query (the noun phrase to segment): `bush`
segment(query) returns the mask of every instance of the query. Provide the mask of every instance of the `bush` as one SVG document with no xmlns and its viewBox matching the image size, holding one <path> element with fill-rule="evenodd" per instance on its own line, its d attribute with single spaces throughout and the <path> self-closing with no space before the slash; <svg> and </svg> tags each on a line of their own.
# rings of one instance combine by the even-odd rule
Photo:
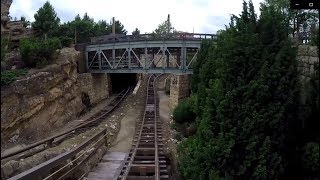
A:
<svg viewBox="0 0 320 180">
<path fill-rule="evenodd" d="M 73 42 L 74 41 L 73 38 L 67 37 L 68 36 L 63 36 L 59 38 L 63 47 L 70 47 L 70 46 Z"/>
<path fill-rule="evenodd" d="M 30 39 L 26 38 L 27 39 L 22 39 L 20 42 L 20 51 L 22 59 L 25 62 L 26 66 L 31 68 L 36 67 L 42 67 L 46 65 L 51 63 L 53 58 L 52 58 L 54 53 L 56 49 L 60 49 L 61 47 L 61 43 L 59 39 L 57 38 L 52 38 L 45 40 L 34 39 Z"/>
<path fill-rule="evenodd" d="M 302 159 L 303 163 L 303 167 L 307 173 L 314 174 L 318 174 L 319 172 L 319 144 L 314 142 L 311 142 L 307 144 L 306 145 L 304 148 L 303 158 Z"/>
<path fill-rule="evenodd" d="M 21 69 L 19 70 L 14 70 L 2 71 L 1 74 L 1 85 L 7 85 L 16 80 L 18 77 L 26 75 L 29 72 L 25 69 Z"/>
<path fill-rule="evenodd" d="M 193 122 L 195 120 L 196 116 L 194 112 L 192 110 L 188 99 L 185 100 L 180 102 L 174 110 L 173 113 L 173 117 L 174 121 L 181 124 L 185 122 Z"/>
</svg>

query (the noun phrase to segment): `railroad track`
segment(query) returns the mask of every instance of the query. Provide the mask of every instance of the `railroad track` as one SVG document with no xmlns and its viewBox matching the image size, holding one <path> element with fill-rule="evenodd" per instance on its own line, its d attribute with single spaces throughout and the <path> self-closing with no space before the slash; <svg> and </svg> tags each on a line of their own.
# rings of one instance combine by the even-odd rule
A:
<svg viewBox="0 0 320 180">
<path fill-rule="evenodd" d="M 142 179 L 146 180 L 150 179 L 154 180 L 162 180 L 169 179 L 165 155 L 163 150 L 162 135 L 161 125 L 159 115 L 158 98 L 155 86 L 155 82 L 158 76 L 153 74 L 148 78 L 147 95 L 145 109 L 143 118 L 137 123 L 136 132 L 133 142 L 132 147 L 121 168 L 116 175 L 118 176 L 117 180 L 131 180 Z"/>
<path fill-rule="evenodd" d="M 76 135 L 84 132 L 98 125 L 113 111 L 126 96 L 130 90 L 130 88 L 121 91 L 114 99 L 114 100 L 93 116 L 81 123 L 72 128 L 55 135 L 45 139 L 32 144 L 21 149 L 7 154 L 1 154 L 1 161 L 6 162 L 10 160 L 17 159 L 26 158 L 31 156 L 44 150 L 57 145 L 59 144 L 66 139 L 70 138 Z"/>
</svg>

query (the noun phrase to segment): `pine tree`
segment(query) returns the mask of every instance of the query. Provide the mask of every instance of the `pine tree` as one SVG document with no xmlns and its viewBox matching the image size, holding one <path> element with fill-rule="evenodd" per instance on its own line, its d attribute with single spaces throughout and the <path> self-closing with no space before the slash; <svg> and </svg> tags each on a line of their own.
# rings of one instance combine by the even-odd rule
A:
<svg viewBox="0 0 320 180">
<path fill-rule="evenodd" d="M 59 26 L 60 20 L 57 16 L 57 15 L 52 5 L 47 1 L 37 12 L 34 16 L 35 20 L 32 24 L 32 28 L 39 31 L 43 36 L 44 34 L 45 39 L 47 39 L 48 34 L 49 36 L 57 30 Z"/>
</svg>

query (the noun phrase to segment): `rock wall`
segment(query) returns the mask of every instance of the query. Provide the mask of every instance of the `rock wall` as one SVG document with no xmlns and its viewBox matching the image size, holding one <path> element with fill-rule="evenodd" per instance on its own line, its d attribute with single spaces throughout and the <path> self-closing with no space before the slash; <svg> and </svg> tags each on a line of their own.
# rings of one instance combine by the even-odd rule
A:
<svg viewBox="0 0 320 180">
<path fill-rule="evenodd" d="M 99 102 L 102 99 L 108 98 L 109 96 L 109 89 L 111 89 L 110 84 L 110 75 L 108 74 L 100 74 L 82 73 L 84 74 L 79 74 L 79 79 L 78 84 L 80 88 L 81 93 L 85 93 L 89 96 L 90 102 L 91 104 L 95 104 Z"/>
<path fill-rule="evenodd" d="M 1 24 L 7 25 L 6 24 L 9 20 L 8 14 L 9 16 L 9 10 L 12 3 L 12 0 L 1 0 Z"/>
<path fill-rule="evenodd" d="M 23 21 L 10 21 L 9 14 L 9 10 L 12 3 L 12 0 L 1 0 L 1 36 L 4 37 L 9 38 L 11 42 L 10 45 L 11 48 L 15 48 L 19 46 L 19 43 L 20 39 L 33 36 L 35 33 L 36 32 L 29 28 L 26 28 Z"/>
<path fill-rule="evenodd" d="M 189 83 L 190 75 L 185 74 L 183 75 L 172 75 L 171 78 L 170 88 L 169 107 L 172 111 L 173 110 L 179 102 L 183 99 L 189 96 L 189 88 L 190 90 Z"/>
<path fill-rule="evenodd" d="M 88 93 L 91 102 L 96 103 L 105 98 L 109 97 L 108 80 L 106 75 L 77 74 L 77 58 L 80 53 L 71 48 L 65 48 L 61 50 L 55 63 L 43 69 L 31 71 L 28 76 L 14 82 L 10 85 L 5 87 L 1 87 L 1 145 L 14 142 L 18 143 L 27 140 L 28 142 L 32 141 L 36 141 L 50 134 L 59 128 L 63 127 L 67 122 L 73 120 L 86 108 L 82 100 L 82 92 Z"/>
<path fill-rule="evenodd" d="M 316 63 L 319 64 L 319 50 L 317 46 L 300 45 L 298 48 L 297 61 L 298 59 L 298 67 L 300 82 L 302 87 L 301 96 L 301 101 L 304 105 L 306 102 L 307 94 L 310 88 L 310 79 L 314 72 L 314 68 Z"/>
</svg>

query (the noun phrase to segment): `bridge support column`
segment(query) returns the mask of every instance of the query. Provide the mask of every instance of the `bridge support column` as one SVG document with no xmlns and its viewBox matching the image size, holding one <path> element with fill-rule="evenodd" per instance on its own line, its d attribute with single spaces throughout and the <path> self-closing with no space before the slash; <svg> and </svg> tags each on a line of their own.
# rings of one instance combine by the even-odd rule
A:
<svg viewBox="0 0 320 180">
<path fill-rule="evenodd" d="M 191 77 L 192 76 L 188 75 L 184 74 L 185 75 L 171 75 L 170 91 L 169 104 L 169 108 L 170 108 L 172 112 L 173 110 L 181 100 L 189 96 L 189 89 L 190 91 L 189 81 Z"/>
</svg>

